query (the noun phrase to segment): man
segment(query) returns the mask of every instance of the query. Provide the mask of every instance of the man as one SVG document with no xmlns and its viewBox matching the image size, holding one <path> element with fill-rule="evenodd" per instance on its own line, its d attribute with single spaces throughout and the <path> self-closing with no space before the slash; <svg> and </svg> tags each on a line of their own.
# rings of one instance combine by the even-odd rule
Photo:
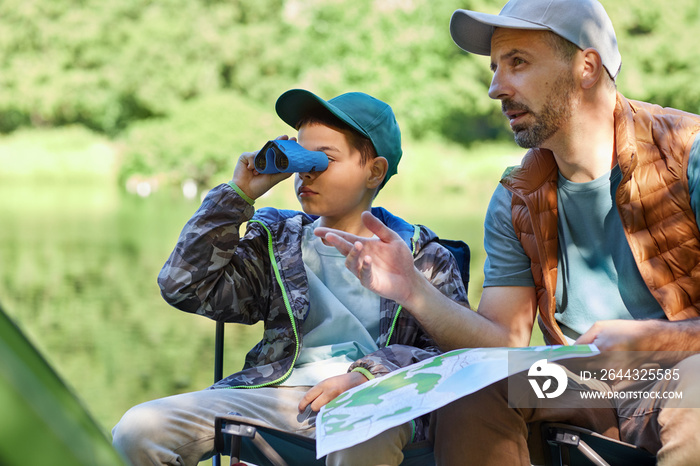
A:
<svg viewBox="0 0 700 466">
<path fill-rule="evenodd" d="M 628 100 L 616 91 L 615 80 L 622 64 L 613 27 L 603 7 L 595 0 L 511 0 L 497 16 L 458 9 L 453 15 L 450 28 L 453 39 L 465 51 L 490 56 L 493 78 L 488 95 L 499 100 L 519 145 L 530 149 L 519 167 L 505 174 L 490 203 L 485 224 L 485 282 L 477 314 L 459 313 L 460 305 L 441 298 L 413 268 L 398 239 L 366 214 L 363 219 L 379 239 L 369 240 L 321 229 L 317 232 L 347 256 L 346 264 L 369 288 L 408 307 L 427 332 L 454 347 L 527 346 L 536 315 L 547 341 L 552 344 L 594 344 L 603 351 L 699 351 L 700 347 L 700 191 L 697 187 L 700 177 L 700 116 Z M 527 447 L 528 423 L 546 420 L 572 422 L 643 447 L 658 456 L 659 464 L 694 464 L 700 456 L 700 445 L 694 438 L 700 418 L 700 359 L 692 356 L 678 364 L 680 379 L 663 387 L 683 391 L 683 399 L 670 408 L 666 400 L 639 400 L 594 410 L 568 409 L 548 410 L 508 408 L 505 380 L 455 402 L 437 412 L 436 455 L 439 464 L 464 464 L 465 458 L 478 465 L 531 464 Z"/>
</svg>

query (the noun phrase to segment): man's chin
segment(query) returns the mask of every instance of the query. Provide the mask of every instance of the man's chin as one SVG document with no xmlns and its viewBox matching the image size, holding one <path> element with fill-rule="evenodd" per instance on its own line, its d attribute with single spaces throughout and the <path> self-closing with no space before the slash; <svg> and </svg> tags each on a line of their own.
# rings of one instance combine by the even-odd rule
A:
<svg viewBox="0 0 700 466">
<path fill-rule="evenodd" d="M 534 144 L 530 135 L 529 132 L 524 129 L 517 130 L 519 129 L 513 127 L 514 139 L 517 145 L 523 148 L 529 149 L 537 146 Z"/>
</svg>

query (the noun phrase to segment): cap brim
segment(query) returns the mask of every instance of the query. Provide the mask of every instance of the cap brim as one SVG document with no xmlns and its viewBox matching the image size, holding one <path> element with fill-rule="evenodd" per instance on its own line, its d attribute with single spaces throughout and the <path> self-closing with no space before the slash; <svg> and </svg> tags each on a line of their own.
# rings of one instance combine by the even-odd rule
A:
<svg viewBox="0 0 700 466">
<path fill-rule="evenodd" d="M 303 89 L 292 89 L 282 94 L 277 100 L 275 107 L 277 113 L 282 120 L 293 128 L 297 129 L 298 122 L 307 115 L 322 108 L 328 111 L 345 123 L 366 137 L 370 138 L 366 131 L 357 125 L 350 116 L 338 108 L 323 99 L 308 91 Z"/>
<path fill-rule="evenodd" d="M 455 10 L 451 18 L 450 25 L 450 31 L 453 41 L 462 49 L 468 52 L 481 55 L 490 55 L 491 51 L 491 38 L 496 27 L 519 29 L 545 30 L 549 29 L 545 26 L 511 17 L 489 14 L 467 10 Z"/>
</svg>

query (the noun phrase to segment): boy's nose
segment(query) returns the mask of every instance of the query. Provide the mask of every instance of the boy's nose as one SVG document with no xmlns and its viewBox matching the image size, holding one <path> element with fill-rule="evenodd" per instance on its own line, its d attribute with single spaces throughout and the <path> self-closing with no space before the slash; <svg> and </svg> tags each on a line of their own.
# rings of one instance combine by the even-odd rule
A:
<svg viewBox="0 0 700 466">
<path fill-rule="evenodd" d="M 316 171 L 311 171 L 313 172 L 299 172 L 299 176 L 302 178 L 307 179 L 312 179 L 316 177 L 317 177 L 320 172 Z"/>
</svg>

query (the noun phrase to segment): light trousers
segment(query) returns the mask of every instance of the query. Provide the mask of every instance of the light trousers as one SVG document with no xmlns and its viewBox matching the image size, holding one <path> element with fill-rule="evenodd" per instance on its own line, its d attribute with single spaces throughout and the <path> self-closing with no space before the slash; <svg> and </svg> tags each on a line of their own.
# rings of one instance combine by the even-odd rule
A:
<svg viewBox="0 0 700 466">
<path fill-rule="evenodd" d="M 298 404 L 310 387 L 266 387 L 255 389 L 221 389 L 192 392 L 146 402 L 130 409 L 113 429 L 113 445 L 133 466 L 163 465 L 191 466 L 214 455 L 214 421 L 216 415 L 230 413 L 261 420 L 276 428 L 315 439 L 315 426 L 316 414 L 309 410 L 302 414 L 298 413 Z M 400 464 L 403 459 L 402 449 L 411 439 L 411 424 L 407 423 L 350 448 L 329 454 L 325 464 L 334 466 L 349 465 L 367 466 Z"/>
</svg>

